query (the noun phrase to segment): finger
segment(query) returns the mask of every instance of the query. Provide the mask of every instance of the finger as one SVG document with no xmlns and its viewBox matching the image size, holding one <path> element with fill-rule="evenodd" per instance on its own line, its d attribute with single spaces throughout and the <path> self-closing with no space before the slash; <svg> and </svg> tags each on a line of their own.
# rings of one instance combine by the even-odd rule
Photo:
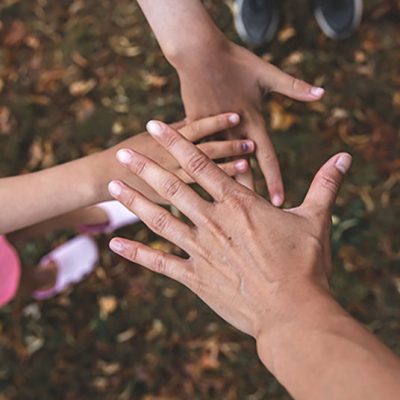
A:
<svg viewBox="0 0 400 400">
<path fill-rule="evenodd" d="M 130 170 L 134 174 L 143 180 L 163 198 L 176 207 L 196 224 L 204 221 L 204 216 L 208 214 L 210 208 L 210 204 L 204 200 L 194 191 L 180 179 L 175 175 L 167 171 L 145 156 L 128 149 L 122 149 L 117 152 L 117 158 L 119 162 Z"/>
<path fill-rule="evenodd" d="M 191 123 L 181 129 L 182 135 L 190 141 L 195 142 L 206 137 L 217 133 L 227 129 L 235 126 L 239 124 L 240 118 L 238 114 L 234 113 L 226 113 L 201 119 L 197 121 Z"/>
<path fill-rule="evenodd" d="M 173 279 L 188 286 L 190 280 L 194 280 L 194 274 L 190 268 L 188 268 L 188 262 L 181 258 L 158 250 L 150 248 L 150 247 L 140 243 L 120 238 L 113 238 L 110 242 L 109 246 L 111 250 L 132 262 L 142 265 L 150 270 Z"/>
<path fill-rule="evenodd" d="M 303 205 L 313 211 L 320 211 L 330 213 L 331 210 L 335 202 L 344 177 L 351 165 L 352 157 L 346 153 L 341 153 L 334 156 L 324 164 L 315 176 L 309 190 L 303 203 Z"/>
<path fill-rule="evenodd" d="M 236 156 L 240 156 L 245 154 L 249 154 L 253 152 L 255 148 L 254 142 L 250 140 L 229 140 L 225 141 L 210 142 L 199 144 L 197 147 L 203 152 L 211 159 L 218 159 Z"/>
<path fill-rule="evenodd" d="M 200 150 L 194 145 L 187 140 L 178 132 L 174 130 L 164 123 L 157 121 L 150 121 L 147 125 L 148 132 L 176 159 L 184 171 L 196 182 L 206 190 L 216 201 L 222 201 L 230 194 L 243 188 L 235 182 L 219 168 Z"/>
<path fill-rule="evenodd" d="M 113 181 L 109 183 L 108 189 L 111 195 L 140 218 L 152 231 L 180 247 L 187 252 L 193 248 L 194 236 L 192 229 L 186 224 L 170 214 L 167 210 L 155 204 L 138 192 L 130 188 L 120 181 Z"/>
<path fill-rule="evenodd" d="M 232 177 L 237 177 L 248 172 L 250 167 L 248 161 L 245 159 L 239 159 L 241 160 L 229 161 L 231 162 L 215 164 L 224 171 L 228 175 Z M 179 169 L 175 174 L 186 183 L 193 183 L 193 180 L 183 169 Z"/>
<path fill-rule="evenodd" d="M 250 166 L 247 171 L 245 173 L 238 175 L 235 177 L 236 181 L 245 187 L 252 191 L 255 191 L 255 186 L 253 174 L 250 168 Z"/>
<path fill-rule="evenodd" d="M 252 191 L 255 191 L 255 186 L 253 174 L 250 168 L 247 171 L 239 175 L 235 176 L 235 180 L 243 186 Z M 242 136 L 243 134 L 243 128 L 244 127 L 240 128 L 237 127 L 232 129 L 226 130 L 226 137 L 229 139 L 234 139 Z"/>
<path fill-rule="evenodd" d="M 225 163 L 219 164 L 217 164 L 219 168 L 221 168 L 225 173 L 226 174 L 230 176 L 236 176 L 238 177 L 242 175 L 247 173 L 249 170 L 249 165 L 247 160 L 243 159 L 239 160 L 237 160 Z"/>
<path fill-rule="evenodd" d="M 185 127 L 187 124 L 185 120 L 181 120 L 176 122 L 175 122 L 171 124 L 170 124 L 174 129 L 179 130 Z"/>
<path fill-rule="evenodd" d="M 271 64 L 265 64 L 265 68 L 263 70 L 262 78 L 260 84 L 267 90 L 276 92 L 287 96 L 293 99 L 303 101 L 315 101 L 321 99 L 326 91 L 323 88 L 310 85 L 304 81 L 287 74 Z"/>
<path fill-rule="evenodd" d="M 261 116 L 260 116 L 255 119 L 255 124 L 248 129 L 252 131 L 252 137 L 254 138 L 257 145 L 256 152 L 256 157 L 262 172 L 265 178 L 272 205 L 279 207 L 284 203 L 284 188 L 279 163 L 277 158 L 271 141 L 267 133 L 264 120 Z"/>
</svg>

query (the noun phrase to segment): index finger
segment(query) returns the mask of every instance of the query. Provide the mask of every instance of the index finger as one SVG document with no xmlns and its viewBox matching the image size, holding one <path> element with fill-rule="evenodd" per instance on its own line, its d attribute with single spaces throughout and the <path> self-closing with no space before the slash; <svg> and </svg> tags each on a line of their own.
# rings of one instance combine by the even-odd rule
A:
<svg viewBox="0 0 400 400">
<path fill-rule="evenodd" d="M 240 118 L 237 113 L 226 113 L 222 114 L 204 118 L 193 122 L 187 125 L 180 130 L 183 136 L 192 142 L 195 142 L 206 137 L 220 132 L 235 126 L 239 124 Z"/>
<path fill-rule="evenodd" d="M 217 201 L 223 201 L 228 194 L 238 190 L 243 190 L 243 187 L 237 183 L 219 168 L 200 150 L 194 145 L 183 137 L 180 133 L 176 131 L 167 125 L 159 121 L 150 121 L 147 125 L 147 129 L 154 139 L 158 141 L 178 162 L 184 171 L 196 182 L 201 186 Z"/>
</svg>

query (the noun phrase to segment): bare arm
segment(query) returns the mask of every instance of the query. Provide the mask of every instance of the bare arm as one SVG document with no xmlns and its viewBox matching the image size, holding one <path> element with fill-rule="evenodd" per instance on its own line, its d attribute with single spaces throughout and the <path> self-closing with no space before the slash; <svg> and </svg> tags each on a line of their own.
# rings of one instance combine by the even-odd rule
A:
<svg viewBox="0 0 400 400">
<path fill-rule="evenodd" d="M 153 122 L 148 125 L 148 132 L 178 160 L 180 164 L 214 199 L 212 203 L 205 201 L 180 180 L 158 166 L 143 155 L 130 151 L 131 159 L 123 164 L 136 175 L 142 178 L 162 196 L 173 204 L 193 222 L 194 227 L 187 225 L 121 182 L 113 181 L 108 188 L 114 197 L 130 208 L 155 232 L 179 246 L 190 256 L 187 260 L 152 249 L 144 244 L 120 238 L 115 239 L 109 244 L 115 252 L 154 271 L 181 282 L 197 294 L 226 321 L 256 339 L 259 356 L 265 365 L 280 381 L 295 398 L 301 400 L 320 399 L 335 400 L 396 399 L 400 391 L 400 362 L 395 355 L 342 309 L 333 299 L 329 291 L 331 210 L 343 178 L 351 163 L 350 155 L 343 153 L 333 156 L 317 173 L 303 203 L 298 207 L 286 210 L 274 209 L 267 201 L 235 182 L 222 172 L 203 154 L 176 132 L 159 122 Z"/>
<path fill-rule="evenodd" d="M 223 34 L 214 23 L 199 0 L 137 0 L 148 21 L 158 41 L 165 56 L 173 65 L 180 61 L 191 56 L 201 49 L 217 47 L 217 43 L 225 42 L 225 38 Z"/>
<path fill-rule="evenodd" d="M 145 193 L 150 198 L 158 202 L 166 202 L 139 178 L 127 173 L 115 159 L 115 154 L 119 148 L 128 146 L 142 152 L 182 178 L 186 182 L 191 182 L 190 178 L 179 166 L 175 159 L 171 156 L 149 134 L 145 133 L 129 139 L 105 151 L 58 166 L 34 173 L 21 176 L 4 178 L 0 179 L 0 234 L 5 234 L 95 203 L 111 199 L 107 189 L 107 183 L 115 176 L 125 179 L 135 188 Z M 238 124 L 239 120 L 238 115 L 229 113 L 204 119 L 182 127 L 181 131 L 190 141 L 197 141 L 207 136 Z M 226 142 L 209 142 L 197 145 L 213 158 L 217 159 L 248 154 L 254 150 L 254 144 L 250 141 L 239 140 Z M 220 167 L 230 175 L 236 175 L 245 172 L 248 168 L 247 164 L 239 161 L 222 163 Z"/>
<path fill-rule="evenodd" d="M 280 316 L 280 321 L 273 327 L 264 327 L 257 336 L 257 346 L 259 357 L 268 368 L 296 399 L 355 400 L 396 399 L 400 392 L 400 362 L 397 356 L 338 305 L 328 293 L 315 286 L 302 287 L 302 299 L 292 293 L 285 298 L 286 305 L 278 308 L 287 311 Z"/>
</svg>

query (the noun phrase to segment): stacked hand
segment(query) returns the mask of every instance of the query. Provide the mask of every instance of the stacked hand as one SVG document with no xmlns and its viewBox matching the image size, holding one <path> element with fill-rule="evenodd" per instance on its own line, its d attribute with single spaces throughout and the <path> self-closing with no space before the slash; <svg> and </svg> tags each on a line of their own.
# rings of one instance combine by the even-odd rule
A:
<svg viewBox="0 0 400 400">
<path fill-rule="evenodd" d="M 180 178 L 186 183 L 193 183 L 192 179 L 180 166 L 175 158 L 147 133 L 142 133 L 131 138 L 121 143 L 100 154 L 101 160 L 100 165 L 108 165 L 108 173 L 104 174 L 103 167 L 101 171 L 103 178 L 98 180 L 101 181 L 100 190 L 104 191 L 109 180 L 118 177 L 124 180 L 139 190 L 152 200 L 159 203 L 165 203 L 165 199 L 161 197 L 147 184 L 128 172 L 125 168 L 121 168 L 119 164 L 115 165 L 115 154 L 117 150 L 125 147 L 132 148 L 151 159 Z M 242 140 L 213 141 L 197 144 L 198 149 L 202 151 L 209 157 L 214 160 L 228 159 L 234 157 L 239 157 L 234 161 L 225 161 L 217 165 L 230 176 L 236 176 L 245 173 L 249 168 L 247 161 L 242 157 L 254 152 L 255 146 L 253 140 Z M 187 124 L 175 124 L 181 134 L 187 139 L 192 142 L 197 142 L 207 137 L 238 125 L 240 121 L 239 115 L 234 113 L 226 113 L 220 115 L 209 117 Z M 109 193 L 104 193 L 103 198 L 107 199 Z M 105 185 L 104 178 L 109 179 Z"/>
<path fill-rule="evenodd" d="M 263 93 L 273 91 L 301 101 L 313 101 L 318 100 L 324 95 L 324 90 L 318 87 L 314 87 L 283 72 L 274 66 L 258 57 L 246 49 L 236 45 L 224 39 L 220 40 L 216 39 L 204 46 L 197 46 L 193 55 L 184 54 L 180 57 L 170 58 L 180 77 L 182 97 L 188 119 L 192 121 L 203 117 L 233 110 L 241 115 L 243 121 L 240 125 L 229 130 L 229 138 L 248 138 L 254 141 L 256 145 L 256 158 L 265 177 L 271 200 L 274 205 L 279 206 L 284 203 L 284 189 L 278 161 L 273 147 L 265 126 L 265 122 L 261 110 L 261 102 Z M 238 181 L 250 188 L 254 187 L 250 169 L 246 174 L 239 176 Z"/>
<path fill-rule="evenodd" d="M 141 218 L 150 229 L 179 246 L 189 255 L 189 259 L 184 259 L 152 249 L 144 244 L 119 238 L 111 241 L 111 249 L 128 259 L 183 283 L 198 295 L 223 318 L 242 331 L 256 337 L 266 329 L 270 329 L 288 313 L 288 299 L 298 303 L 307 298 L 310 290 L 327 291 L 330 265 L 330 248 L 329 239 L 331 208 L 334 202 L 344 174 L 350 166 L 351 157 L 343 152 L 331 158 L 318 172 L 302 205 L 289 210 L 281 210 L 273 207 L 264 199 L 235 181 L 219 168 L 202 152 L 171 127 L 160 122 L 153 121 L 148 124 L 148 130 L 152 137 L 176 159 L 184 171 L 213 197 L 214 202 L 210 203 L 202 198 L 173 173 L 167 171 L 145 156 L 128 149 L 121 150 L 116 154 L 119 161 L 135 175 L 139 176 L 161 197 L 176 207 L 194 223 L 191 227 L 122 182 L 114 181 L 109 184 L 109 193 Z"/>
</svg>

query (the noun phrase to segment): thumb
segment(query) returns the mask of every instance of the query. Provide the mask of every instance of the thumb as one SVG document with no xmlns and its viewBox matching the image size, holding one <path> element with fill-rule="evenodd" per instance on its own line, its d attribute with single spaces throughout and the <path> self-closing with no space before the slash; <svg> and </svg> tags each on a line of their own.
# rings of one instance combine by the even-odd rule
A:
<svg viewBox="0 0 400 400">
<path fill-rule="evenodd" d="M 335 202 L 344 177 L 351 165 L 352 157 L 347 153 L 339 153 L 326 162 L 317 173 L 314 178 L 304 201 L 303 205 L 314 212 L 317 211 L 329 213 L 329 214 Z"/>
<path fill-rule="evenodd" d="M 261 85 L 268 91 L 276 92 L 287 96 L 290 98 L 301 101 L 315 101 L 321 99 L 326 91 L 320 87 L 313 86 L 304 81 L 287 74 L 271 64 L 267 64 L 267 68 L 264 69 L 261 81 Z"/>
</svg>

